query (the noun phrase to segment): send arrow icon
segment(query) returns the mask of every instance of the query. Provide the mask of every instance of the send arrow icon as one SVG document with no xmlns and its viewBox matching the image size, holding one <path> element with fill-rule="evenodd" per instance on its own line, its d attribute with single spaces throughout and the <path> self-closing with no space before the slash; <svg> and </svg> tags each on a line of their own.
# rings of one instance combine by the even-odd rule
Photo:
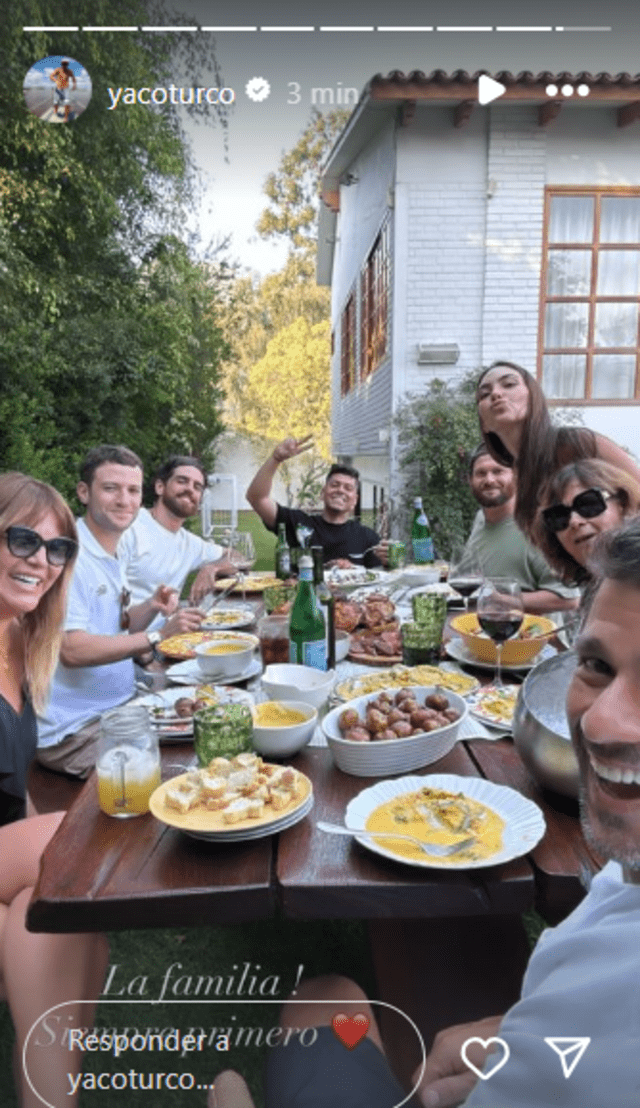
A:
<svg viewBox="0 0 640 1108">
<path fill-rule="evenodd" d="M 590 1037 L 549 1037 L 544 1040 L 559 1057 L 565 1079 L 570 1077 L 591 1041 Z"/>
</svg>

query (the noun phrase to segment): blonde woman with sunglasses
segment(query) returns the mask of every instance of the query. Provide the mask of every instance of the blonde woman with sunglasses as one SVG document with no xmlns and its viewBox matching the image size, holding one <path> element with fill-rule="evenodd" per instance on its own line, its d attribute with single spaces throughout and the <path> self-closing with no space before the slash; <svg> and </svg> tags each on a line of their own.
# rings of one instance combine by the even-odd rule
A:
<svg viewBox="0 0 640 1108">
<path fill-rule="evenodd" d="M 38 873 L 40 856 L 64 815 L 60 813 L 25 818 L 26 774 L 36 748 L 37 734 L 35 713 L 43 704 L 57 659 L 67 589 L 77 551 L 77 537 L 72 513 L 60 495 L 51 487 L 19 473 L 0 474 L 0 996 L 8 1002 L 16 1032 L 15 1072 L 22 1108 L 37 1108 L 43 1102 L 74 1105 L 68 1076 L 77 1070 L 73 1055 L 57 1035 L 53 1044 L 49 1034 L 29 1033 L 47 1011 L 61 1004 L 59 1026 L 91 1026 L 94 1005 L 79 1000 L 99 996 L 107 960 L 106 942 L 101 935 L 45 935 L 28 933 L 25 922 L 26 911 Z"/>
</svg>

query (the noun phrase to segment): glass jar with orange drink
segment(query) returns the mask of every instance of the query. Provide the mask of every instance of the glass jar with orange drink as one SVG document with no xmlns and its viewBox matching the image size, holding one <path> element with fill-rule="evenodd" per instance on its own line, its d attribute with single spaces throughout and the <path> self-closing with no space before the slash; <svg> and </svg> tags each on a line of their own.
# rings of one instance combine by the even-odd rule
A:
<svg viewBox="0 0 640 1108">
<path fill-rule="evenodd" d="M 101 718 L 101 733 L 98 744 L 97 761 L 98 799 L 101 810 L 106 814 L 118 818 L 128 818 L 148 812 L 150 796 L 160 783 L 160 761 L 157 735 L 153 728 L 147 709 L 141 706 L 129 705 L 106 712 Z"/>
</svg>

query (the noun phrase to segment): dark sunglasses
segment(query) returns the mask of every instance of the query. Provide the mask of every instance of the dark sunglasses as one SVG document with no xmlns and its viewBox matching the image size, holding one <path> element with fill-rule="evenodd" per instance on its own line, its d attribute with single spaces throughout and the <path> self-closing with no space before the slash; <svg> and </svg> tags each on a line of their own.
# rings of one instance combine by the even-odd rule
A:
<svg viewBox="0 0 640 1108">
<path fill-rule="evenodd" d="M 562 532 L 569 526 L 571 515 L 574 511 L 585 519 L 595 518 L 603 513 L 606 509 L 608 500 L 612 499 L 614 495 L 600 489 L 592 488 L 577 495 L 570 505 L 559 503 L 544 509 L 542 515 L 546 526 L 551 532 L 556 533 Z"/>
<path fill-rule="evenodd" d="M 48 540 L 44 540 L 37 532 L 27 527 L 14 525 L 7 528 L 5 534 L 9 551 L 14 557 L 23 558 L 28 558 L 34 555 L 43 546 L 45 547 L 47 560 L 50 565 L 58 567 L 63 566 L 71 560 L 75 555 L 78 545 L 73 539 L 66 537 L 59 537 Z"/>
</svg>

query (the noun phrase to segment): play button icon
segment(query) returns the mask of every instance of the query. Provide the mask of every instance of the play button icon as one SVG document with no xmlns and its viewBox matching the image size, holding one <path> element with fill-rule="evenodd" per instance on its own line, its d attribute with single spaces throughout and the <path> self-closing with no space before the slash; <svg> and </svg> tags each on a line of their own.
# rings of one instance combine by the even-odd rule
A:
<svg viewBox="0 0 640 1108">
<path fill-rule="evenodd" d="M 481 105 L 485 105 L 502 96 L 507 91 L 506 86 L 486 75 L 480 75 L 478 83 L 478 100 Z"/>
</svg>

